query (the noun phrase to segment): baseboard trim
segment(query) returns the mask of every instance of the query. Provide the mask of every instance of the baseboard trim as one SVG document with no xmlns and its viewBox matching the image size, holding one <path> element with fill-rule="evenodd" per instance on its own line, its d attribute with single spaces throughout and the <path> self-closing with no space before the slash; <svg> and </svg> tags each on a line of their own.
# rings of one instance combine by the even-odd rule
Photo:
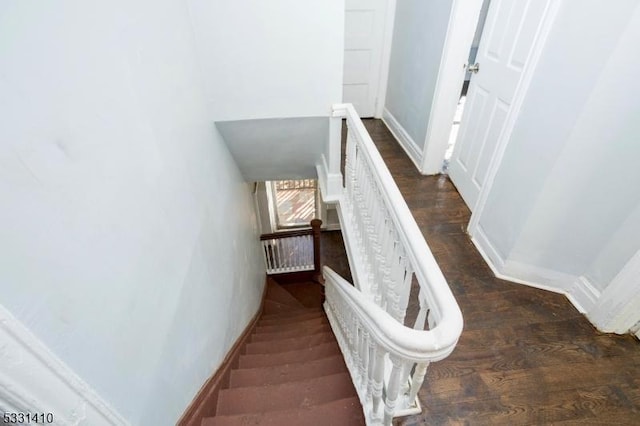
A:
<svg viewBox="0 0 640 426">
<path fill-rule="evenodd" d="M 394 116 L 390 112 L 388 109 L 384 108 L 382 118 L 383 122 L 414 164 L 418 171 L 422 172 L 421 164 L 422 162 L 422 153 L 419 147 Z"/>
<path fill-rule="evenodd" d="M 587 315 L 591 322 L 601 329 L 600 324 L 588 315 L 596 306 L 601 296 L 601 292 L 584 276 L 578 276 L 511 261 L 505 262 L 486 235 L 479 223 L 474 231 L 472 241 L 477 249 L 491 269 L 496 277 L 532 287 L 563 294 L 580 313 Z"/>
<path fill-rule="evenodd" d="M 572 303 L 581 313 L 585 314 L 591 311 L 595 307 L 597 302 L 601 295 L 600 291 L 584 276 L 580 276 L 575 281 L 571 289 L 568 291 L 567 296 Z"/>
<path fill-rule="evenodd" d="M 471 239 L 476 248 L 489 266 L 497 278 L 532 287 L 565 295 L 578 310 L 584 313 L 583 307 L 578 301 L 583 300 L 581 296 L 575 297 L 578 291 L 582 291 L 582 288 L 579 289 L 576 284 L 580 280 L 577 276 L 513 261 L 505 261 L 488 238 L 481 226 L 478 224 Z"/>
<path fill-rule="evenodd" d="M 498 278 L 504 266 L 504 260 L 500 254 L 489 240 L 479 225 L 478 225 L 471 236 L 471 240 L 474 245 L 492 271 Z"/>
<path fill-rule="evenodd" d="M 126 426 L 131 424 L 103 399 L 67 365 L 54 354 L 43 342 L 5 308 L 0 304 L 0 412 L 53 413 L 55 424 L 88 424 L 102 426 Z"/>
<path fill-rule="evenodd" d="M 265 281 L 260 307 L 243 332 L 238 338 L 227 354 L 219 367 L 213 374 L 203 385 L 176 424 L 178 426 L 200 426 L 203 418 L 216 416 L 216 408 L 219 391 L 229 384 L 231 370 L 237 366 L 243 345 L 247 342 L 259 319 L 263 311 L 266 294 L 268 276 Z"/>
</svg>

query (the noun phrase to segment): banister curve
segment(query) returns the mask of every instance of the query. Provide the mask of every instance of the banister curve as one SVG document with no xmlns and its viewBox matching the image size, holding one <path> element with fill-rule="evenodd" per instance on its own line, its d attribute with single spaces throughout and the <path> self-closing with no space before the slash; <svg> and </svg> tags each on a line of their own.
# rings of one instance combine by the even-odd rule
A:
<svg viewBox="0 0 640 426">
<path fill-rule="evenodd" d="M 339 204 L 337 209 L 354 282 L 353 286 L 328 267 L 323 267 L 326 289 L 325 309 L 364 408 L 367 424 L 389 426 L 393 417 L 421 411 L 417 395 L 425 377 L 427 366 L 446 357 L 454 350 L 463 329 L 462 313 L 424 237 L 392 176 L 360 118 L 351 104 L 335 104 L 332 117 L 347 119 L 347 134 L 344 183 L 340 193 L 331 196 Z M 413 328 L 406 326 L 408 306 L 418 309 Z M 340 152 L 340 139 L 333 139 L 334 150 Z"/>
<path fill-rule="evenodd" d="M 344 295 L 363 321 L 367 323 L 369 333 L 373 335 L 380 345 L 393 354 L 415 362 L 428 362 L 441 360 L 452 352 L 462 331 L 463 323 L 462 315 L 459 310 L 443 318 L 438 325 L 431 330 L 416 330 L 399 323 L 381 308 L 371 301 L 362 297 L 361 293 L 343 278 L 329 267 L 323 266 L 323 272 L 325 279 L 325 285 L 335 285 L 337 290 Z"/>
</svg>

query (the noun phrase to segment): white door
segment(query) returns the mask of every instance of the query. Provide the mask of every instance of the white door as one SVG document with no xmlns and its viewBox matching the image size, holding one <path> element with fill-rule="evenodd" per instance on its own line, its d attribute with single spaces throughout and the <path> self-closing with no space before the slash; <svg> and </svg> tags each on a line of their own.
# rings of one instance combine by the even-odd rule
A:
<svg viewBox="0 0 640 426">
<path fill-rule="evenodd" d="M 520 80 L 525 68 L 530 65 L 530 56 L 552 0 L 491 0 L 476 60 L 480 70 L 472 75 L 464 111 L 457 139 L 449 166 L 449 175 L 468 207 L 473 210 L 488 174 L 490 165 Z"/>
<path fill-rule="evenodd" d="M 343 102 L 353 104 L 360 117 L 371 117 L 375 115 L 379 83 L 384 33 L 386 4 L 388 0 L 346 0 L 345 29 L 344 73 L 343 82 Z"/>
</svg>

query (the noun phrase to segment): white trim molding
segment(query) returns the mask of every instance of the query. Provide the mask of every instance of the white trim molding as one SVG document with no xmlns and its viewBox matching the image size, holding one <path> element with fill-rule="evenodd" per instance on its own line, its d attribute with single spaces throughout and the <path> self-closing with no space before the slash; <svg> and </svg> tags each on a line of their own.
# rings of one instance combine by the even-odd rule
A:
<svg viewBox="0 0 640 426">
<path fill-rule="evenodd" d="M 495 248 L 480 225 L 476 229 L 476 235 L 471 238 L 473 243 L 488 265 L 496 277 L 516 283 L 557 293 L 568 295 L 568 291 L 573 285 L 577 277 L 573 275 L 520 262 L 507 259 L 506 261 Z"/>
<path fill-rule="evenodd" d="M 424 174 L 430 175 L 441 173 L 443 160 L 446 152 L 454 118 L 461 91 L 465 78 L 467 61 L 482 7 L 483 0 L 454 0 L 452 6 L 445 40 L 429 117 L 424 117 L 428 124 L 424 147 L 424 151 L 421 156 L 422 162 L 419 170 Z"/>
<path fill-rule="evenodd" d="M 385 106 L 388 83 L 393 35 L 395 20 L 396 0 L 387 0 L 385 16 L 384 35 L 381 58 L 378 88 L 378 94 L 376 102 L 375 115 L 374 117 L 380 119 L 383 115 L 383 111 Z"/>
<path fill-rule="evenodd" d="M 640 249 L 625 265 L 611 282 L 604 290 L 596 305 L 587 313 L 588 318 L 593 322 L 598 329 L 604 332 L 612 332 L 622 334 L 629 332 L 640 320 Z"/>
<path fill-rule="evenodd" d="M 599 290 L 590 282 L 588 278 L 584 276 L 581 276 L 576 279 L 574 283 L 567 293 L 567 297 L 572 303 L 581 313 L 586 314 L 595 306 L 601 294 Z"/>
<path fill-rule="evenodd" d="M 115 426 L 125 426 L 130 424 L 105 401 L 69 367 L 64 363 L 28 329 L 0 304 L 0 411 L 6 412 L 39 413 L 52 413 L 54 417 L 53 424 L 74 426 L 78 425 Z"/>
<path fill-rule="evenodd" d="M 386 126 L 417 168 L 421 172 L 421 150 L 415 142 L 398 121 L 387 108 L 384 108 L 382 120 Z"/>
<path fill-rule="evenodd" d="M 585 314 L 590 321 L 602 332 L 624 334 L 629 332 L 640 333 L 640 329 L 634 329 L 640 322 L 640 250 L 634 255 L 606 288 L 602 292 L 584 275 L 578 276 L 510 260 L 505 260 L 495 248 L 481 226 L 477 225 L 472 241 L 496 277 L 517 283 L 557 293 L 564 294 L 580 313 Z"/>
<path fill-rule="evenodd" d="M 495 150 L 490 162 L 485 182 L 481 189 L 476 203 L 472 210 L 472 214 L 467 228 L 469 235 L 474 236 L 483 212 L 488 200 L 490 192 L 506 150 L 514 128 L 541 56 L 545 45 L 563 1 L 551 1 L 548 6 L 543 17 L 544 22 L 536 36 L 533 48 L 517 87 L 503 128 L 498 139 Z"/>
<path fill-rule="evenodd" d="M 326 157 L 322 154 L 320 163 L 316 165 L 316 169 L 318 177 L 318 181 L 323 201 L 326 203 L 336 203 L 342 192 L 342 173 L 333 173 L 329 172 L 329 167 L 327 164 Z"/>
</svg>

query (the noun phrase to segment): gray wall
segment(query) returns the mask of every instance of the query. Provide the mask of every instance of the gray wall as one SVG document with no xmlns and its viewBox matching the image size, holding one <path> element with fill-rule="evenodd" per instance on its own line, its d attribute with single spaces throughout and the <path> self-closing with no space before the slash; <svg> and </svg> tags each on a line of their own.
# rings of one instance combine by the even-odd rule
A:
<svg viewBox="0 0 640 426">
<path fill-rule="evenodd" d="M 516 124 L 481 218 L 479 224 L 502 258 L 545 269 L 589 278 L 596 288 L 603 289 L 640 247 L 640 223 L 637 219 L 640 202 L 640 145 L 639 98 L 633 94 L 640 93 L 640 81 L 635 73 L 640 66 L 640 56 L 635 54 L 640 36 L 640 12 L 636 1 L 601 2 L 565 1 L 547 43 Z"/>
<path fill-rule="evenodd" d="M 424 146 L 432 102 L 452 5 L 452 0 L 401 0 L 397 2 L 391 54 L 389 75 L 385 108 L 391 113 L 422 151 Z"/>
<path fill-rule="evenodd" d="M 216 121 L 289 117 L 328 116 L 333 103 L 342 101 L 345 0 L 307 0 L 303 1 L 281 0 L 258 1 L 250 0 L 217 1 L 205 0 L 187 0 L 192 14 L 192 19 L 199 60 L 202 67 L 205 90 L 211 118 Z"/>
<path fill-rule="evenodd" d="M 301 117 L 299 118 L 289 118 L 227 121 L 217 122 L 216 126 L 224 138 L 246 181 L 258 181 L 290 179 L 317 178 L 315 167 L 324 151 L 328 142 L 329 122 L 329 117 Z"/>
<path fill-rule="evenodd" d="M 249 187 L 208 115 L 187 9 L 182 1 L 93 2 L 59 1 L 54 3 L 0 2 L 0 201 L 0 302 L 132 424 L 173 424 L 220 362 L 258 309 L 264 283 L 264 265 L 260 255 L 256 220 Z"/>
</svg>

